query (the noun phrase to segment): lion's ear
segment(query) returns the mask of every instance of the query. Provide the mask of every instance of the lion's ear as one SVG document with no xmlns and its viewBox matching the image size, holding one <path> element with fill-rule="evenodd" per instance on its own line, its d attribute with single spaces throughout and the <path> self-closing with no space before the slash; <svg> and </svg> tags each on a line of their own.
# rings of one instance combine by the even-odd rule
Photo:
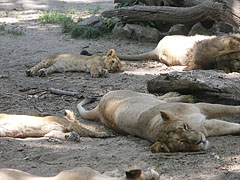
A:
<svg viewBox="0 0 240 180">
<path fill-rule="evenodd" d="M 161 116 L 163 120 L 163 121 L 167 121 L 171 120 L 171 118 L 172 114 L 170 112 L 166 111 L 160 111 Z"/>
<path fill-rule="evenodd" d="M 124 170 L 126 175 L 127 179 L 132 179 L 130 180 L 138 179 L 140 177 L 141 173 L 141 169 L 136 167 L 131 167 L 133 168 L 128 168 Z"/>
<path fill-rule="evenodd" d="M 76 118 L 74 112 L 71 110 L 67 110 L 66 108 L 64 115 L 64 116 L 67 120 L 72 121 L 76 120 Z"/>
<path fill-rule="evenodd" d="M 160 142 L 161 141 L 157 141 L 150 147 L 150 151 L 153 153 L 166 152 L 170 152 L 168 148 L 165 144 Z"/>
<path fill-rule="evenodd" d="M 114 49 L 110 49 L 107 54 L 107 56 L 110 56 L 115 57 L 116 54 Z"/>
</svg>

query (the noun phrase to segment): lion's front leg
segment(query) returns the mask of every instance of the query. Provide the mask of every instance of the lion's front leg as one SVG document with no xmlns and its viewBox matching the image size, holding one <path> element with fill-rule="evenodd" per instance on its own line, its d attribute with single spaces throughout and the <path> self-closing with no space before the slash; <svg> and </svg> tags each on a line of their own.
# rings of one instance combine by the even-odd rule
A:
<svg viewBox="0 0 240 180">
<path fill-rule="evenodd" d="M 57 139 L 64 140 L 75 141 L 79 141 L 80 137 L 77 133 L 73 132 L 66 132 L 66 133 L 61 131 L 55 130 L 53 130 L 51 131 L 45 135 L 44 136 L 44 137 Z"/>
<path fill-rule="evenodd" d="M 216 119 L 211 119 L 209 120 L 205 120 L 203 124 L 207 131 L 207 136 L 213 136 L 230 135 L 240 135 L 240 124 L 228 122 Z"/>
<path fill-rule="evenodd" d="M 207 116 L 208 119 L 211 119 L 225 117 L 229 117 L 240 116 L 240 106 L 236 106 L 224 105 L 217 104 L 201 103 L 197 103 L 196 105 L 205 116 Z"/>
<path fill-rule="evenodd" d="M 107 77 L 109 73 L 107 69 L 104 69 L 100 67 L 98 67 L 94 65 L 95 66 L 90 67 L 90 73 L 93 78 L 96 78 L 100 76 Z"/>
</svg>

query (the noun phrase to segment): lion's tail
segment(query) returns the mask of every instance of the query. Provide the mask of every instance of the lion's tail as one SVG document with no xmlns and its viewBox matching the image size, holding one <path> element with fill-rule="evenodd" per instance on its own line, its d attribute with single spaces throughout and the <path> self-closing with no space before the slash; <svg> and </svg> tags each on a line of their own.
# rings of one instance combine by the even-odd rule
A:
<svg viewBox="0 0 240 180">
<path fill-rule="evenodd" d="M 97 99 L 95 98 L 85 98 L 84 100 L 80 102 L 77 106 L 78 111 L 81 117 L 88 120 L 99 120 L 98 111 L 98 106 L 93 109 L 89 111 L 86 110 L 82 107 L 87 104 L 95 101 Z"/>
<path fill-rule="evenodd" d="M 137 61 L 142 60 L 159 60 L 159 56 L 156 49 L 153 50 L 149 52 L 144 53 L 137 55 L 122 55 L 124 56 L 118 55 L 117 57 L 121 60 Z"/>
</svg>

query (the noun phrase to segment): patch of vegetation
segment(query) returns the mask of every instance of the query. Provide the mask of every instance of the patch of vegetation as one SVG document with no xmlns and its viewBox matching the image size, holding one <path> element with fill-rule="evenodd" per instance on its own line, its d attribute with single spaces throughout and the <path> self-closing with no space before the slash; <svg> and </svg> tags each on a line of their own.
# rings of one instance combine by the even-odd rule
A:
<svg viewBox="0 0 240 180">
<path fill-rule="evenodd" d="M 79 25 L 75 25 L 77 26 L 74 26 L 71 32 L 71 37 L 76 38 L 81 38 L 94 39 L 98 38 L 101 34 L 101 30 L 99 28 L 86 26 Z"/>
<path fill-rule="evenodd" d="M 100 6 L 96 6 L 96 8 L 88 8 L 88 10 L 89 14 L 94 15 L 96 15 L 98 12 L 99 14 Z"/>
<path fill-rule="evenodd" d="M 72 30 L 75 25 L 76 27 L 76 24 L 71 17 L 64 17 L 62 20 L 61 25 L 62 33 L 68 33 L 72 31 L 70 30 Z"/>
<path fill-rule="evenodd" d="M 107 30 L 101 28 L 79 25 L 77 23 L 84 20 L 85 19 L 79 18 L 76 23 L 76 19 L 75 22 L 72 17 L 60 12 L 56 11 L 56 9 L 54 9 L 50 11 L 44 11 L 40 17 L 39 18 L 41 23 L 44 24 L 50 23 L 51 24 L 60 24 L 61 26 L 62 33 L 70 33 L 72 38 L 78 38 L 95 39 L 101 36 L 105 35 L 110 32 L 113 27 L 114 27 L 114 23 L 112 19 L 107 19 L 103 20 L 103 24 L 105 25 Z M 88 10 L 90 14 L 97 14 L 100 8 L 98 5 L 95 9 L 88 9 Z M 72 9 L 68 9 L 66 13 L 78 13 L 76 12 L 79 11 L 74 8 L 70 8 Z M 110 34 L 106 36 L 110 37 Z"/>
<path fill-rule="evenodd" d="M 57 11 L 55 10 L 57 9 L 54 9 L 50 11 L 46 11 L 42 12 L 42 16 L 41 14 L 39 18 L 41 23 L 44 24 L 50 23 L 51 24 L 61 24 L 64 18 L 68 17 L 67 16 Z"/>
<path fill-rule="evenodd" d="M 137 0 L 132 3 L 127 2 L 119 3 L 114 7 L 116 9 L 124 7 L 133 6 L 137 4 L 139 2 Z"/>
<path fill-rule="evenodd" d="M 14 29 L 10 29 L 12 30 L 7 30 L 7 33 L 10 34 L 18 36 L 22 35 L 25 33 L 23 31 Z"/>
<path fill-rule="evenodd" d="M 5 31 L 5 25 L 0 25 L 0 31 Z"/>
<path fill-rule="evenodd" d="M 68 14 L 75 14 L 79 12 L 79 10 L 74 7 L 70 7 L 72 8 L 68 8 L 66 12 Z"/>
<path fill-rule="evenodd" d="M 115 24 L 112 19 L 104 19 L 103 22 L 105 26 L 106 26 L 109 31 L 111 31 L 114 27 Z"/>
<path fill-rule="evenodd" d="M 0 25 L 0 31 L 3 31 L 8 33 L 9 34 L 16 35 L 17 36 L 22 35 L 25 33 L 23 31 L 15 29 L 11 29 L 7 30 L 5 29 L 5 25 Z"/>
</svg>

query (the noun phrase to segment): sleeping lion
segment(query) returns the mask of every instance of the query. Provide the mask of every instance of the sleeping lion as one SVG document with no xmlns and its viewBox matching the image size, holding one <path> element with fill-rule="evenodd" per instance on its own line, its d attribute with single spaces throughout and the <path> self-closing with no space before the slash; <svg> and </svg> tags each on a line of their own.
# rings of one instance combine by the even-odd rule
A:
<svg viewBox="0 0 240 180">
<path fill-rule="evenodd" d="M 122 60 L 128 60 L 132 61 L 145 60 L 151 59 L 152 60 L 158 60 L 163 63 L 170 66 L 179 65 L 183 66 L 187 66 L 184 70 L 207 69 L 217 69 L 225 71 L 226 73 L 233 72 L 240 72 L 240 34 L 236 34 L 234 35 L 212 36 L 197 35 L 193 36 L 174 35 L 170 36 L 166 36 L 160 41 L 155 49 L 149 52 L 137 55 L 129 55 L 117 56 Z"/>
<path fill-rule="evenodd" d="M 159 179 L 159 175 L 155 170 L 151 169 L 145 172 L 142 172 L 141 168 L 136 167 L 126 168 L 125 171 L 125 176 L 117 177 L 118 175 L 113 174 L 112 172 L 110 177 L 109 174 L 111 173 L 105 172 L 107 173 L 102 174 L 97 171 L 87 167 L 80 167 L 72 169 L 61 171 L 60 173 L 53 177 L 43 177 L 35 176 L 31 174 L 15 169 L 11 169 L 7 168 L 0 169 L 0 179 L 3 180 L 55 180 L 157 180 Z"/>
<path fill-rule="evenodd" d="M 71 140 L 78 141 L 80 137 L 107 137 L 112 136 L 104 132 L 98 132 L 92 131 L 83 124 L 76 120 L 75 116 L 73 112 L 69 110 L 65 110 L 64 118 L 53 116 L 47 116 L 43 117 L 26 115 L 1 114 L 0 115 L 0 137 L 17 137 L 21 138 L 32 137 L 42 137 L 53 138 L 63 140 Z"/>
<path fill-rule="evenodd" d="M 110 92 L 103 96 L 98 105 L 93 109 L 87 112 L 82 106 L 89 102 L 87 98 L 77 105 L 77 108 L 82 118 L 90 120 L 99 120 L 108 127 L 122 134 L 129 134 L 133 136 L 137 136 L 153 142 L 153 144 L 150 149 L 152 153 L 161 152 L 196 151 L 207 150 L 209 143 L 205 138 L 209 136 L 217 136 L 235 134 L 240 134 L 240 124 L 228 122 L 220 120 L 221 117 L 228 116 L 240 115 L 240 106 L 232 106 L 204 103 L 182 103 L 185 102 L 191 102 L 191 96 L 180 96 L 173 93 L 169 93 L 161 97 L 157 97 L 153 95 L 135 92 L 128 90 L 120 90 Z"/>
<path fill-rule="evenodd" d="M 106 56 L 93 56 L 74 54 L 66 54 L 50 55 L 48 56 L 38 64 L 25 72 L 27 76 L 32 76 L 36 75 L 41 76 L 46 76 L 51 73 L 58 72 L 65 72 L 72 71 L 83 72 L 87 72 L 91 74 L 91 76 L 95 78 L 101 76 L 107 76 L 109 72 L 115 72 L 119 71 L 124 64 L 124 62 L 121 62 L 117 56 L 115 55 L 115 51 L 114 49 L 110 49 L 107 54 Z"/>
</svg>

